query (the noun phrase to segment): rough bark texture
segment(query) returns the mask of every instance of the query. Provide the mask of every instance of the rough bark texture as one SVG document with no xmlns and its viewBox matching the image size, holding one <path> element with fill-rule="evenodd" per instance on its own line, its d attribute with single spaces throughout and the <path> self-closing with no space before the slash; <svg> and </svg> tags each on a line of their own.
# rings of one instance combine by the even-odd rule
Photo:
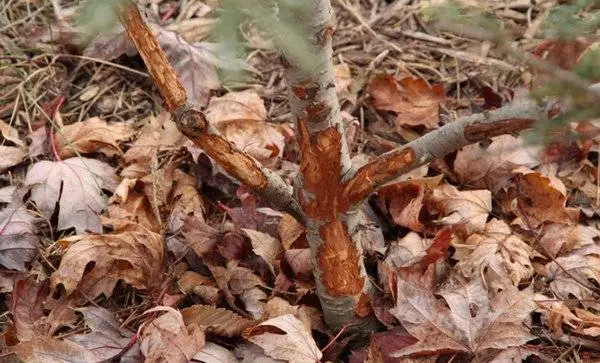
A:
<svg viewBox="0 0 600 363">
<path fill-rule="evenodd" d="M 301 221 L 302 217 L 298 204 L 293 197 L 291 186 L 269 169 L 264 167 L 256 160 L 224 138 L 215 128 L 210 125 L 201 111 L 188 104 L 184 88 L 155 37 L 141 16 L 136 6 L 130 2 L 125 2 L 117 6 L 116 11 L 132 42 L 142 57 L 151 76 L 159 90 L 180 131 L 189 138 L 222 166 L 227 172 L 269 203 L 278 209 L 289 213 Z"/>
<path fill-rule="evenodd" d="M 361 245 L 352 238 L 360 222 L 360 212 L 348 210 L 349 205 L 343 198 L 344 185 L 343 178 L 352 169 L 337 97 L 335 91 L 331 41 L 333 30 L 331 22 L 332 10 L 329 0 L 313 0 L 308 11 L 289 11 L 284 7 L 280 9 L 282 19 L 286 22 L 305 25 L 312 53 L 312 62 L 309 69 L 294 58 L 289 49 L 282 49 L 282 61 L 284 65 L 290 106 L 296 122 L 297 135 L 301 153 L 300 174 L 295 186 L 296 196 L 304 214 L 308 240 L 312 253 L 313 270 L 317 291 L 323 310 L 325 319 L 329 326 L 335 329 L 364 317 L 369 311 L 365 291 L 367 281 L 362 259 Z"/>
</svg>

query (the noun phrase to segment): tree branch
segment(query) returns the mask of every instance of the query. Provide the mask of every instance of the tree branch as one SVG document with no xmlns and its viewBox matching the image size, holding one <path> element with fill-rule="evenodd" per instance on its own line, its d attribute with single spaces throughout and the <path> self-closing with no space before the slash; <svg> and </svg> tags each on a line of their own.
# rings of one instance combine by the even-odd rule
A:
<svg viewBox="0 0 600 363">
<path fill-rule="evenodd" d="M 142 18 L 137 7 L 130 1 L 126 1 L 116 6 L 115 10 L 129 37 L 141 56 L 154 82 L 157 86 L 166 104 L 167 108 L 172 114 L 179 130 L 201 148 L 218 163 L 232 176 L 277 209 L 288 212 L 300 221 L 304 219 L 298 204 L 293 197 L 292 188 L 279 176 L 246 153 L 235 146 L 222 136 L 206 119 L 203 112 L 188 103 L 185 90 L 154 35 Z"/>
<path fill-rule="evenodd" d="M 545 117 L 542 107 L 531 101 L 525 101 L 508 105 L 498 109 L 462 118 L 424 135 L 413 141 L 381 155 L 360 168 L 348 178 L 344 191 L 344 198 L 350 206 L 356 206 L 382 185 L 420 166 L 457 150 L 464 146 L 504 134 L 516 133 L 529 128 L 537 121 Z"/>
</svg>

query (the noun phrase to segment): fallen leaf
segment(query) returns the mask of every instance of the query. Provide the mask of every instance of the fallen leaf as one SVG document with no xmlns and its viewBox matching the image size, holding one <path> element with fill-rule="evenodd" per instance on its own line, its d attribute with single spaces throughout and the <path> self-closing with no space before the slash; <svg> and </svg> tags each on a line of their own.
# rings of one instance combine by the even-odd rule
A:
<svg viewBox="0 0 600 363">
<path fill-rule="evenodd" d="M 36 282 L 31 279 L 26 280 L 21 280 L 16 282 L 11 296 L 10 305 L 10 310 L 17 337 L 20 342 L 25 342 L 34 340 L 38 337 L 45 335 L 47 328 L 40 320 L 44 315 L 44 303 L 50 292 L 48 281 L 40 282 Z"/>
<path fill-rule="evenodd" d="M 149 20 L 150 27 L 179 77 L 191 102 L 204 106 L 209 98 L 211 90 L 221 89 L 216 67 L 217 65 L 224 67 L 231 67 L 231 65 L 224 65 L 215 57 L 209 43 L 200 42 L 191 44 L 174 31 L 170 31 Z M 90 42 L 83 54 L 89 57 L 111 60 L 123 54 L 133 55 L 135 52 L 122 26 L 115 31 L 101 35 Z"/>
<path fill-rule="evenodd" d="M 190 327 L 196 325 L 207 333 L 215 334 L 220 336 L 231 337 L 238 336 L 247 328 L 252 324 L 252 321 L 241 316 L 227 309 L 206 305 L 194 305 L 183 309 L 182 308 L 181 313 L 186 326 Z"/>
<path fill-rule="evenodd" d="M 572 251 L 595 243 L 594 239 L 600 236 L 600 232 L 595 228 L 579 224 L 575 225 L 569 225 L 554 223 L 543 225 L 539 242 L 539 243 L 547 254 L 552 257 L 557 257 L 559 252 L 568 253 Z"/>
<path fill-rule="evenodd" d="M 204 346 L 200 352 L 196 353 L 192 359 L 192 361 L 199 361 L 205 363 L 238 363 L 238 360 L 232 352 L 225 348 L 215 343 L 207 342 Z"/>
<path fill-rule="evenodd" d="M 423 206 L 426 188 L 422 185 L 410 183 L 398 183 L 392 185 L 384 186 L 378 191 L 377 196 L 381 203 L 387 206 L 387 210 L 395 224 L 408 228 L 413 231 L 419 232 L 423 230 L 424 226 L 421 222 L 419 217 Z"/>
<path fill-rule="evenodd" d="M 439 119 L 439 107 L 445 98 L 445 91 L 442 85 L 435 85 L 431 87 L 422 79 L 410 77 L 406 77 L 399 80 L 390 75 L 381 75 L 374 78 L 368 86 L 368 91 L 373 99 L 373 105 L 376 109 L 395 112 L 397 116 L 395 123 L 397 129 L 407 126 L 411 127 L 416 126 L 424 126 L 428 129 L 438 128 Z"/>
<path fill-rule="evenodd" d="M 437 211 L 446 216 L 439 220 L 439 222 L 446 225 L 462 225 L 465 232 L 468 235 L 475 232 L 482 231 L 485 227 L 488 216 L 492 208 L 491 192 L 488 190 L 479 190 L 459 191 L 453 186 L 445 184 L 439 186 L 434 189 L 430 198 L 430 210 Z"/>
<path fill-rule="evenodd" d="M 89 333 L 71 335 L 65 338 L 90 350 L 101 360 L 110 360 L 118 355 L 130 344 L 133 333 L 121 328 L 114 316 L 111 312 L 103 308 L 90 306 L 75 309 L 79 312 L 83 314 L 85 325 L 92 331 Z M 127 352 L 121 357 L 122 361 L 138 360 L 141 359 L 139 343 L 128 348 Z"/>
<path fill-rule="evenodd" d="M 402 280 L 398 280 L 397 303 L 391 312 L 418 341 L 389 355 L 393 357 L 401 357 L 413 354 L 438 354 L 444 352 L 468 352 L 474 354 L 489 349 L 504 349 L 521 345 L 535 338 L 522 324 L 534 309 L 532 288 L 520 291 L 516 288 L 510 286 L 490 299 L 482 281 L 477 279 L 467 283 L 461 283 L 458 287 L 438 293 L 444 298 L 446 304 L 436 298 L 434 294 Z"/>
<path fill-rule="evenodd" d="M 282 244 L 286 250 L 291 248 L 294 243 L 299 239 L 306 234 L 306 228 L 293 217 L 289 214 L 285 214 L 280 221 L 277 228 L 278 234 L 282 242 Z"/>
<path fill-rule="evenodd" d="M 34 223 L 38 218 L 29 212 L 18 198 L 13 198 L 13 201 L 0 211 L 0 264 L 9 269 L 21 271 L 27 271 L 26 264 L 30 262 L 38 253 L 38 243 L 39 239 L 36 235 L 36 229 Z"/>
<path fill-rule="evenodd" d="M 19 134 L 17 130 L 13 127 L 2 120 L 0 120 L 0 135 L 5 139 L 22 148 L 26 147 L 25 146 L 25 143 L 19 138 Z"/>
<path fill-rule="evenodd" d="M 58 224 L 57 229 L 62 230 L 74 227 L 79 234 L 89 231 L 98 233 L 102 231 L 101 223 L 98 214 L 106 208 L 106 200 L 102 192 L 102 188 L 113 192 L 118 184 L 118 180 L 111 166 L 98 160 L 83 158 L 71 158 L 66 160 L 53 162 L 49 161 L 41 161 L 34 164 L 28 172 L 24 184 L 31 187 L 31 198 L 36 204 L 42 213 L 49 219 L 54 212 L 56 203 L 59 202 Z"/>
<path fill-rule="evenodd" d="M 97 117 L 93 117 L 84 121 L 65 126 L 60 131 L 56 133 L 56 147 L 60 157 L 64 159 L 86 153 L 99 152 L 109 156 L 121 155 L 122 151 L 119 147 L 119 142 L 129 139 L 133 136 L 133 128 L 131 124 L 122 122 L 108 124 L 103 120 Z"/>
<path fill-rule="evenodd" d="M 126 220 L 132 223 L 140 225 L 156 233 L 160 233 L 161 225 L 146 194 L 142 191 L 143 185 L 138 179 L 123 178 L 111 197 L 108 202 L 108 213 L 111 219 L 115 219 Z"/>
<path fill-rule="evenodd" d="M 483 188 L 488 188 L 494 193 L 509 183 L 513 170 L 521 167 L 534 168 L 540 164 L 539 155 L 542 148 L 533 146 L 526 146 L 522 138 L 517 138 L 510 135 L 502 135 L 493 138 L 489 146 L 483 147 L 479 144 L 473 144 L 463 147 L 458 151 L 453 165 L 455 173 L 460 179 L 462 183 L 472 185 Z"/>
<path fill-rule="evenodd" d="M 568 300 L 571 294 L 582 302 L 583 306 L 600 309 L 600 304 L 598 300 L 597 284 L 600 283 L 600 249 L 595 245 L 588 245 L 565 256 L 559 257 L 545 265 L 546 276 L 550 281 L 550 287 L 557 297 L 561 299 Z"/>
<path fill-rule="evenodd" d="M 263 348 L 265 354 L 275 359 L 280 359 L 292 363 L 315 362 L 320 361 L 322 354 L 311 335 L 302 322 L 289 313 L 266 321 L 249 330 L 244 333 L 245 338 Z"/>
<path fill-rule="evenodd" d="M 426 255 L 426 250 L 431 245 L 432 240 L 423 238 L 415 232 L 410 232 L 400 240 L 392 241 L 390 245 L 384 261 L 385 264 L 396 269 L 403 267 L 407 267 L 419 263 Z"/>
<path fill-rule="evenodd" d="M 46 362 L 69 363 L 83 363 L 96 362 L 101 361 L 99 357 L 91 351 L 73 342 L 66 340 L 61 340 L 46 336 L 41 336 L 32 341 L 24 342 L 8 348 L 6 353 L 15 353 L 23 362 Z"/>
<path fill-rule="evenodd" d="M 11 185 L 0 188 L 0 203 L 10 203 L 13 199 L 15 196 L 18 189 L 17 186 Z"/>
<path fill-rule="evenodd" d="M 263 163 L 272 163 L 282 156 L 287 136 L 291 136 L 291 131 L 286 127 L 265 122 L 267 114 L 264 103 L 257 93 L 249 90 L 240 92 L 231 92 L 219 97 L 215 97 L 211 99 L 206 111 L 206 117 L 228 140 Z"/>
<path fill-rule="evenodd" d="M 91 235 L 79 235 L 68 237 L 58 241 L 59 245 L 65 246 L 66 250 L 62 257 L 60 267 L 51 275 L 51 283 L 53 290 L 58 284 L 62 284 L 69 295 L 78 287 L 83 290 L 92 299 L 103 293 L 107 297 L 111 296 L 113 288 L 120 279 L 138 289 L 147 289 L 159 283 L 163 262 L 163 243 L 161 235 L 146 229 L 139 225 L 127 224 L 126 227 L 111 234 Z M 93 261 L 93 269 L 87 266 Z"/>
<path fill-rule="evenodd" d="M 141 341 L 140 348 L 145 358 L 145 362 L 161 362 L 186 363 L 190 361 L 194 355 L 200 351 L 205 343 L 205 337 L 203 331 L 193 326 L 190 330 L 186 327 L 180 312 L 170 307 L 164 306 L 159 306 L 148 310 L 143 314 L 148 314 L 154 312 L 165 312 L 164 314 L 146 323 L 141 332 Z"/>
<path fill-rule="evenodd" d="M 203 219 L 195 216 L 185 219 L 182 231 L 185 238 L 184 243 L 194 251 L 199 257 L 214 249 L 218 239 L 222 234 L 220 231 L 210 226 L 203 221 Z"/>
<path fill-rule="evenodd" d="M 250 239 L 254 253 L 262 258 L 267 264 L 271 272 L 275 275 L 275 270 L 274 266 L 279 255 L 283 252 L 283 248 L 281 242 L 275 238 L 265 233 L 264 233 L 250 229 L 242 229 Z"/>
<path fill-rule="evenodd" d="M 0 145 L 0 173 L 10 168 L 19 164 L 26 158 L 28 154 L 24 149 L 19 147 L 9 146 Z"/>
<path fill-rule="evenodd" d="M 467 278 L 484 278 L 488 285 L 499 289 L 503 289 L 507 280 L 517 287 L 520 282 L 531 278 L 534 272 L 532 261 L 532 257 L 542 257 L 534 249 L 513 233 L 509 225 L 502 220 L 492 219 L 482 232 L 473 234 L 462 244 L 453 244 L 457 251 L 454 258 L 461 260 L 455 267 Z"/>
<path fill-rule="evenodd" d="M 518 174 L 515 181 L 517 192 L 516 205 L 513 211 L 518 216 L 531 228 L 536 228 L 543 223 L 548 222 L 561 223 L 570 221 L 566 209 L 566 197 L 561 190 L 553 186 L 550 178 L 536 172 L 531 172 L 526 174 Z"/>
</svg>

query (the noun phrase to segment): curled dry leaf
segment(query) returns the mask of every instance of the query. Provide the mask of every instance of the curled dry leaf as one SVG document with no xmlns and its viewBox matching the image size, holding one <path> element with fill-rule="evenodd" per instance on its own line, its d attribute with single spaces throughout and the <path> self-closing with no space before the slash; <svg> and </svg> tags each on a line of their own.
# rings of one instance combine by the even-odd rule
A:
<svg viewBox="0 0 600 363">
<path fill-rule="evenodd" d="M 492 192 L 496 192 L 508 184 L 514 169 L 521 167 L 534 168 L 540 164 L 539 156 L 541 147 L 526 146 L 522 138 L 517 138 L 510 135 L 502 135 L 492 138 L 491 143 L 487 147 L 483 147 L 479 144 L 472 144 L 464 147 L 458 151 L 453 165 L 456 175 L 460 178 L 461 182 L 483 188 L 489 188 Z"/>
<path fill-rule="evenodd" d="M 22 148 L 25 147 L 25 143 L 19 138 L 19 134 L 17 130 L 2 120 L 0 120 L 0 134 L 4 139 L 9 141 Z"/>
<path fill-rule="evenodd" d="M 539 240 L 539 243 L 547 254 L 552 257 L 556 257 L 560 252 L 564 253 L 568 253 L 572 251 L 595 243 L 594 239 L 600 236 L 600 232 L 595 228 L 578 224 L 576 225 L 567 225 L 555 223 L 550 223 L 542 227 L 541 236 Z"/>
<path fill-rule="evenodd" d="M 530 172 L 525 174 L 518 174 L 516 177 L 516 185 L 517 195 L 514 213 L 518 216 L 531 228 L 536 228 L 546 222 L 562 223 L 569 222 L 570 219 L 566 209 L 566 196 L 560 188 L 553 185 L 551 178 L 536 172 Z"/>
<path fill-rule="evenodd" d="M 414 232 L 410 232 L 400 240 L 392 241 L 388 250 L 384 263 L 396 269 L 403 267 L 407 267 L 419 263 L 426 255 L 426 250 L 432 242 L 432 240 L 426 239 Z"/>
<path fill-rule="evenodd" d="M 600 248 L 595 245 L 588 245 L 565 256 L 557 258 L 545 266 L 546 276 L 550 281 L 550 287 L 558 298 L 568 300 L 570 295 L 575 296 L 585 306 L 600 309 L 600 300 L 598 300 L 598 289 L 597 287 L 600 282 Z"/>
<path fill-rule="evenodd" d="M 286 127 L 265 122 L 267 112 L 264 103 L 258 94 L 249 90 L 240 92 L 232 92 L 220 97 L 215 97 L 211 99 L 206 112 L 207 119 L 229 140 L 258 160 L 266 164 L 276 162 L 282 154 L 285 146 L 286 138 L 291 135 L 291 131 Z"/>
<path fill-rule="evenodd" d="M 305 226 L 298 222 L 295 218 L 288 214 L 284 214 L 277 227 L 278 234 L 282 242 L 283 246 L 286 250 L 291 248 L 293 244 L 306 234 L 306 230 Z"/>
<path fill-rule="evenodd" d="M 215 334 L 221 336 L 231 337 L 238 336 L 247 328 L 252 324 L 252 321 L 241 316 L 229 310 L 207 305 L 193 305 L 193 306 L 182 309 L 181 313 L 186 326 L 191 327 L 196 325 L 207 333 Z"/>
<path fill-rule="evenodd" d="M 10 204 L 0 211 L 0 265 L 10 269 L 21 271 L 27 271 L 26 264 L 30 262 L 38 253 L 38 242 L 39 238 L 35 235 L 36 229 L 33 223 L 38 219 L 30 213 L 29 213 L 21 201 L 11 196 L 13 200 Z"/>
<path fill-rule="evenodd" d="M 422 185 L 410 183 L 398 183 L 391 185 L 385 186 L 380 189 L 377 195 L 381 203 L 387 206 L 387 210 L 395 223 L 401 226 L 406 227 L 414 231 L 422 231 L 424 227 L 419 218 L 423 205 L 425 195 L 426 187 Z"/>
<path fill-rule="evenodd" d="M 368 91 L 373 99 L 373 105 L 376 109 L 395 112 L 397 116 L 395 124 L 397 130 L 403 127 L 423 126 L 429 129 L 437 128 L 439 121 L 439 107 L 445 98 L 445 91 L 442 85 L 438 85 L 430 86 L 422 79 L 410 77 L 406 77 L 399 80 L 390 75 L 381 75 L 374 78 L 368 86 Z"/>
<path fill-rule="evenodd" d="M 207 304 L 216 304 L 220 299 L 219 289 L 215 286 L 215 282 L 211 279 L 198 273 L 191 271 L 185 271 L 178 281 L 178 285 L 183 293 L 189 294 L 193 293 L 197 295 Z"/>
<path fill-rule="evenodd" d="M 482 231 L 485 227 L 488 216 L 492 208 L 491 192 L 488 190 L 482 190 L 460 191 L 453 186 L 445 184 L 434 189 L 430 199 L 431 203 L 430 210 L 436 211 L 445 216 L 439 221 L 443 224 L 450 225 L 461 225 L 464 232 L 468 235 L 474 232 Z"/>
<path fill-rule="evenodd" d="M 268 356 L 275 359 L 280 359 L 292 363 L 317 362 L 323 357 L 311 334 L 306 328 L 301 321 L 290 314 L 286 314 L 268 320 L 248 330 L 244 334 L 245 338 L 261 347 Z"/>
<path fill-rule="evenodd" d="M 454 257 L 460 261 L 455 267 L 465 276 L 471 278 L 484 278 L 489 286 L 499 289 L 503 289 L 507 281 L 517 287 L 521 281 L 531 278 L 534 272 L 531 259 L 538 256 L 542 258 L 534 249 L 513 233 L 509 225 L 499 219 L 492 219 L 486 226 L 484 231 L 470 235 L 463 244 L 455 244 L 454 246 L 457 250 Z"/>
<path fill-rule="evenodd" d="M 185 237 L 184 243 L 194 251 L 199 257 L 214 249 L 218 239 L 222 234 L 221 232 L 205 223 L 203 219 L 196 216 L 192 216 L 184 219 L 183 230 L 183 234 Z"/>
<path fill-rule="evenodd" d="M 19 164 L 26 158 L 28 154 L 24 149 L 20 147 L 8 146 L 0 145 L 0 173 L 10 168 Z"/>
<path fill-rule="evenodd" d="M 185 324 L 180 312 L 170 307 L 164 306 L 160 306 L 147 310 L 145 314 L 156 312 L 165 312 L 162 315 L 146 323 L 143 328 L 141 334 L 141 350 L 145 358 L 145 362 L 161 362 L 186 363 L 190 361 L 194 355 L 200 351 L 205 343 L 205 336 L 203 331 L 197 327 L 192 326 L 188 329 Z"/>
<path fill-rule="evenodd" d="M 131 124 L 123 122 L 108 124 L 103 120 L 97 117 L 92 117 L 85 121 L 65 126 L 55 136 L 57 150 L 61 158 L 65 159 L 80 154 L 99 152 L 109 156 L 119 155 L 123 153 L 119 147 L 119 142 L 129 139 L 133 136 L 133 128 Z"/>
<path fill-rule="evenodd" d="M 57 201 L 59 208 L 57 229 L 62 230 L 74 227 L 77 233 L 81 234 L 87 231 L 99 233 L 103 230 L 98 213 L 106 208 L 106 199 L 103 194 L 102 189 L 113 191 L 118 184 L 118 180 L 111 166 L 98 160 L 83 158 L 71 158 L 66 160 L 53 162 L 49 161 L 41 161 L 34 164 L 28 172 L 24 184 L 31 187 L 31 199 L 35 202 L 42 213 L 48 218 L 53 214 Z"/>
<path fill-rule="evenodd" d="M 277 239 L 265 233 L 250 229 L 242 229 L 250 239 L 254 253 L 262 258 L 267 264 L 271 272 L 275 275 L 275 270 L 274 266 L 279 256 L 283 251 L 282 243 Z"/>
<path fill-rule="evenodd" d="M 430 292 L 402 280 L 398 280 L 397 303 L 391 312 L 418 341 L 418 342 L 389 355 L 396 357 L 401 357 L 413 354 L 438 354 L 444 352 L 468 352 L 473 354 L 489 349 L 504 349 L 521 345 L 534 338 L 522 323 L 528 319 L 530 313 L 534 310 L 533 293 L 531 288 L 520 291 L 516 288 L 510 287 L 490 299 L 481 280 L 476 279 L 468 283 L 461 282 L 457 288 L 439 292 L 443 297 L 446 304 L 439 300 Z"/>
<path fill-rule="evenodd" d="M 108 209 L 108 213 L 111 219 L 116 219 L 131 222 L 129 223 L 138 224 L 159 234 L 161 225 L 146 194 L 141 190 L 143 186 L 141 182 L 137 179 L 123 178 L 121 182 L 115 190 L 113 195 L 109 200 Z"/>
<path fill-rule="evenodd" d="M 106 297 L 110 297 L 116 283 L 121 280 L 139 289 L 147 289 L 159 283 L 163 262 L 163 244 L 161 235 L 148 230 L 141 226 L 129 223 L 113 233 L 97 235 L 79 235 L 68 237 L 58 241 L 66 250 L 62 258 L 59 268 L 51 276 L 52 287 L 62 284 L 69 295 L 78 287 L 83 290 L 90 298 L 94 298 L 103 293 Z M 95 262 L 91 270 L 88 266 L 91 262 Z"/>
</svg>

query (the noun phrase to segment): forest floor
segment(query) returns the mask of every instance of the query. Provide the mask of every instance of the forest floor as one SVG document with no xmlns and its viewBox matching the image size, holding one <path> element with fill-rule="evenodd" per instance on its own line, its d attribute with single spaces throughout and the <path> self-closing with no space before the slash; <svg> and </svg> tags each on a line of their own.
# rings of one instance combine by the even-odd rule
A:
<svg viewBox="0 0 600 363">
<path fill-rule="evenodd" d="M 330 331 L 323 322 L 311 272 L 310 253 L 303 228 L 290 216 L 273 210 L 242 187 L 177 130 L 143 64 L 122 29 L 107 30 L 85 43 L 76 25 L 78 0 L 0 0 L 0 334 L 0 361 L 63 362 L 139 361 L 198 362 L 340 361 L 361 362 L 583 362 L 600 361 L 600 251 L 598 219 L 600 208 L 598 128 L 594 120 L 563 126 L 587 138 L 563 138 L 541 145 L 539 136 L 506 135 L 466 147 L 386 186 L 369 200 L 368 210 L 373 223 L 366 231 L 363 245 L 367 270 L 382 296 L 370 306 L 382 328 L 365 337 L 342 331 Z M 550 79 L 488 40 L 476 29 L 458 24 L 434 24 L 426 17 L 425 1 L 332 0 L 335 30 L 333 44 L 336 85 L 354 161 L 357 165 L 463 116 L 485 112 L 524 98 Z M 217 58 L 210 40 L 217 0 L 144 0 L 139 2 L 192 100 L 206 109 L 207 118 L 231 141 L 291 182 L 298 171 L 298 153 L 282 67 L 273 44 L 254 26 L 247 24 L 240 29 L 248 44 L 246 59 L 228 63 Z M 535 54 L 567 70 L 576 67 L 582 54 L 596 45 L 592 36 L 562 42 L 551 40 L 542 26 L 558 1 L 469 1 L 500 20 L 519 52 Z M 219 80 L 219 69 L 247 69 L 245 83 L 224 87 Z"/>
</svg>

